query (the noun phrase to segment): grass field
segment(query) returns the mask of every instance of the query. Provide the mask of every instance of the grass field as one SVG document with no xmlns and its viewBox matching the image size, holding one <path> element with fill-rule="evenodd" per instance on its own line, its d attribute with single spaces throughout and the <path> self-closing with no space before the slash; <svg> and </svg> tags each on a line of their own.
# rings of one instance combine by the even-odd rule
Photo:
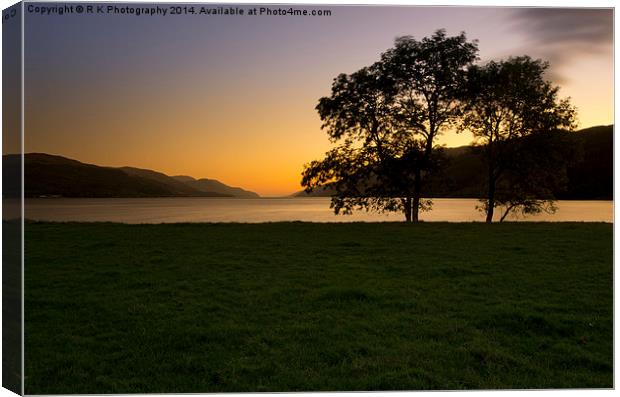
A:
<svg viewBox="0 0 620 397">
<path fill-rule="evenodd" d="M 81 393 L 377 390 L 613 387 L 612 317 L 613 275 L 612 224 L 548 223 L 476 224 L 323 224 L 301 223 L 250 224 L 183 224 L 149 225 L 26 223 L 26 293 L 26 394 Z"/>
</svg>

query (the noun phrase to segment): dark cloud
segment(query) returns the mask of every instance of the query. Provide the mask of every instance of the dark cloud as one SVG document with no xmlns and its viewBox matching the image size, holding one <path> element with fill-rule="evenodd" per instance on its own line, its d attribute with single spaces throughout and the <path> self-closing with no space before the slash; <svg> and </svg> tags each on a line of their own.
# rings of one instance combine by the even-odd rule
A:
<svg viewBox="0 0 620 397">
<path fill-rule="evenodd" d="M 613 9 L 607 9 L 525 8 L 516 11 L 514 21 L 517 29 L 526 35 L 527 45 L 523 52 L 550 61 L 555 79 L 561 79 L 561 68 L 567 63 L 579 57 L 590 56 L 606 52 L 611 55 L 613 46 Z"/>
<path fill-rule="evenodd" d="M 517 11 L 518 18 L 525 28 L 526 33 L 544 42 L 588 45 L 611 44 L 613 40 L 613 11 L 609 9 L 568 9 L 546 8 L 530 8 Z"/>
</svg>

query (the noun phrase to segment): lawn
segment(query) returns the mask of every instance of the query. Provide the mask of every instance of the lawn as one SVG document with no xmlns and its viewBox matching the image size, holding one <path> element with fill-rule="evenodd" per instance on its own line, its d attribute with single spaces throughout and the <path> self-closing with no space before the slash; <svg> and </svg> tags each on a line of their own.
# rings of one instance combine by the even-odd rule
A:
<svg viewBox="0 0 620 397">
<path fill-rule="evenodd" d="M 613 387 L 613 226 L 592 223 L 422 224 L 381 223 L 321 224 L 308 223 L 127 225 L 106 223 L 26 223 L 25 365 L 27 394 L 79 393 L 299 391 Z"/>
</svg>

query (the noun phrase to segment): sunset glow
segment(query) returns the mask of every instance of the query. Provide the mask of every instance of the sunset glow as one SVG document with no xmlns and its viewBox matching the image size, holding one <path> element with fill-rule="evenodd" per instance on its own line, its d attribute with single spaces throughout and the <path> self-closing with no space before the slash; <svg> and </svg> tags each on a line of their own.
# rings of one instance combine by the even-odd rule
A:
<svg viewBox="0 0 620 397">
<path fill-rule="evenodd" d="M 350 73 L 377 60 L 398 35 L 429 36 L 436 30 L 445 27 L 450 35 L 465 31 L 469 39 L 479 40 L 481 62 L 524 54 L 551 61 L 551 79 L 562 87 L 561 96 L 570 96 L 578 110 L 579 128 L 613 123 L 613 63 L 612 10 L 541 10 L 538 14 L 527 9 L 446 7 L 409 7 L 295 6 L 300 9 L 331 9 L 331 17 L 275 17 L 219 16 L 179 18 L 82 15 L 47 16 L 27 13 L 25 66 L 26 152 L 45 152 L 103 166 L 132 166 L 160 171 L 170 175 L 190 175 L 197 178 L 211 178 L 267 196 L 287 195 L 299 190 L 303 164 L 320 157 L 331 147 L 315 109 L 318 99 L 329 94 L 332 79 L 340 73 Z M 450 147 L 470 144 L 471 136 L 446 132 L 439 141 Z"/>
</svg>

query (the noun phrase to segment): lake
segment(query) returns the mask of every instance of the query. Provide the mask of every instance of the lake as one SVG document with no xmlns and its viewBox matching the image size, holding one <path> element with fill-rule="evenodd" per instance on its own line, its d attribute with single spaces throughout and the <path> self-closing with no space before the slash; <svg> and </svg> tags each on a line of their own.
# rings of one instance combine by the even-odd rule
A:
<svg viewBox="0 0 620 397">
<path fill-rule="evenodd" d="M 356 212 L 352 215 L 334 215 L 329 206 L 330 198 L 271 198 L 249 199 L 213 198 L 103 198 L 97 199 L 65 198 L 26 199 L 26 219 L 49 221 L 76 221 L 85 222 L 104 221 L 130 223 L 214 222 L 247 222 L 251 223 L 287 221 L 328 222 L 344 222 L 363 221 L 367 222 L 402 221 L 405 217 L 401 214 L 383 214 Z M 516 221 L 553 221 L 613 222 L 613 201 L 557 201 L 558 211 L 554 214 L 543 214 L 521 218 L 512 217 L 507 220 Z M 484 215 L 474 208 L 479 202 L 474 199 L 434 199 L 433 211 L 421 213 L 420 218 L 425 221 L 438 221 L 459 222 L 484 221 Z"/>
</svg>

